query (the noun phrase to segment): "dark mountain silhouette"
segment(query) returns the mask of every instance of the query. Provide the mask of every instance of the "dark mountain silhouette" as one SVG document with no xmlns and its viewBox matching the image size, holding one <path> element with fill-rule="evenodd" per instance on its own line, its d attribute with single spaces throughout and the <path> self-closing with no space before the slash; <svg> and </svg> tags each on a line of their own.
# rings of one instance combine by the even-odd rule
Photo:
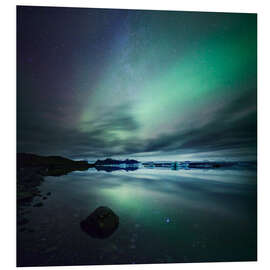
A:
<svg viewBox="0 0 270 270">
<path fill-rule="evenodd" d="M 116 160 L 109 158 L 108 158 L 104 160 L 97 160 L 94 165 L 96 166 L 109 165 L 118 165 L 122 164 L 133 165 L 140 163 L 136 160 L 132 159 L 127 159 L 123 161 L 121 160 Z"/>
<path fill-rule="evenodd" d="M 41 167 L 62 166 L 72 166 L 70 167 L 79 166 L 92 166 L 86 161 L 75 161 L 59 156 L 41 156 L 33 154 L 25 153 L 17 153 L 17 165 L 19 168 L 22 167 Z"/>
</svg>

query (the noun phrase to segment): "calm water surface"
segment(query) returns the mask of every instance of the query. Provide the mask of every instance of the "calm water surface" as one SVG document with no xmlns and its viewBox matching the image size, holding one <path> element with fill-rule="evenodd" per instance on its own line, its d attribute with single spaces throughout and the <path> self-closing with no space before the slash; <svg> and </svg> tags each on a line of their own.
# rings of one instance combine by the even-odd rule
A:
<svg viewBox="0 0 270 270">
<path fill-rule="evenodd" d="M 122 171 L 106 172 L 93 169 L 82 172 L 74 172 L 64 176 L 56 177 L 46 177 L 40 189 L 43 194 L 52 193 L 43 203 L 43 207 L 27 207 L 25 217 L 31 221 L 26 226 L 29 230 L 18 233 L 18 261 L 20 265 L 67 265 L 100 264 L 143 263 L 185 262 L 230 261 L 256 260 L 257 223 L 256 216 L 256 192 L 257 188 L 256 171 L 246 170 L 203 170 L 199 169 L 191 170 L 150 169 L 145 168 L 134 171 Z M 118 229 L 107 239 L 94 239 L 81 230 L 79 223 L 99 206 L 108 206 L 119 216 L 120 222 Z M 35 198 L 34 203 L 41 202 L 41 198 Z"/>
</svg>

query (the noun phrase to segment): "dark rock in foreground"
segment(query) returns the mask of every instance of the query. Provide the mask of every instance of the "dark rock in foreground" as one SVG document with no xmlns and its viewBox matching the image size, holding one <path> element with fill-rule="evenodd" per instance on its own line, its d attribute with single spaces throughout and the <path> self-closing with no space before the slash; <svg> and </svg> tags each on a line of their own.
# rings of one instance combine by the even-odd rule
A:
<svg viewBox="0 0 270 270">
<path fill-rule="evenodd" d="M 82 230 L 91 236 L 95 238 L 106 238 L 110 236 L 117 228 L 119 224 L 119 218 L 110 208 L 101 206 L 102 207 L 99 207 L 84 220 L 80 223 Z"/>
</svg>

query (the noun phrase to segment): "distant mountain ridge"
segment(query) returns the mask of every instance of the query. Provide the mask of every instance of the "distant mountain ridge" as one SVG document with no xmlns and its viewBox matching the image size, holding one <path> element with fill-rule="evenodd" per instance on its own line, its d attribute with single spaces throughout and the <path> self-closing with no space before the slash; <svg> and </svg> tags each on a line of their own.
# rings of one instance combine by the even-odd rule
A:
<svg viewBox="0 0 270 270">
<path fill-rule="evenodd" d="M 118 165 L 123 164 L 132 165 L 139 164 L 140 162 L 136 160 L 132 159 L 121 160 L 117 160 L 109 158 L 108 158 L 104 160 L 97 160 L 94 164 L 95 166 L 110 165 Z"/>
</svg>

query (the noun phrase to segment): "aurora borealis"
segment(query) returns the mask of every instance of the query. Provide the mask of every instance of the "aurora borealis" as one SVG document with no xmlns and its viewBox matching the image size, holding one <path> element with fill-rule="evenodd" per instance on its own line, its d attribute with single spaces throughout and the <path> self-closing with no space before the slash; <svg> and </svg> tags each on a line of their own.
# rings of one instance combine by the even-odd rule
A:
<svg viewBox="0 0 270 270">
<path fill-rule="evenodd" d="M 82 158 L 92 160 L 105 157 L 134 158 L 141 160 L 256 160 L 257 146 L 257 14 L 157 11 L 69 8 L 18 6 L 17 12 L 17 151 L 47 155 L 59 155 L 77 159 Z"/>
</svg>

